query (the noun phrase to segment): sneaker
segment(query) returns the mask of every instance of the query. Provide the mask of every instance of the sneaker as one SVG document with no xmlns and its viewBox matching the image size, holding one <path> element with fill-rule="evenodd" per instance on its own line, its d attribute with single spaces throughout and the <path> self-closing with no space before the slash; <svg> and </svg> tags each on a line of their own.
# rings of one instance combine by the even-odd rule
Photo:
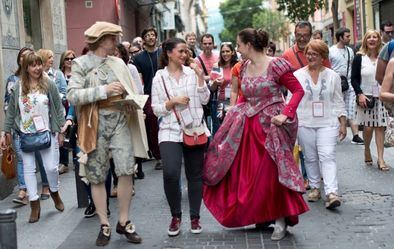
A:
<svg viewBox="0 0 394 249">
<path fill-rule="evenodd" d="M 170 224 L 168 231 L 168 235 L 171 236 L 176 236 L 180 233 L 180 229 L 181 219 L 176 217 L 173 217 Z"/>
<path fill-rule="evenodd" d="M 309 202 L 314 202 L 318 201 L 321 197 L 319 189 L 315 188 L 312 188 L 309 193 L 308 192 L 307 198 Z"/>
<path fill-rule="evenodd" d="M 100 231 L 98 236 L 96 240 L 96 246 L 104 246 L 108 244 L 110 239 L 111 233 L 111 227 L 109 225 L 103 224 L 102 224 L 100 228 Z"/>
<path fill-rule="evenodd" d="M 96 215 L 96 209 L 93 203 L 92 204 L 91 202 L 85 210 L 84 214 L 85 218 L 90 218 Z"/>
<path fill-rule="evenodd" d="M 68 166 L 67 166 L 63 164 L 59 164 L 58 170 L 59 172 L 59 174 L 63 174 L 68 172 L 69 170 Z"/>
<path fill-rule="evenodd" d="M 127 221 L 123 227 L 119 222 L 117 223 L 116 232 L 119 234 L 124 234 L 129 242 L 134 243 L 140 243 L 142 242 L 142 238 L 139 236 L 135 230 L 135 226 L 129 221 Z"/>
<path fill-rule="evenodd" d="M 340 206 L 341 204 L 341 202 L 337 194 L 333 193 L 331 193 L 327 195 L 327 199 L 325 203 L 326 208 L 329 209 L 335 209 L 335 208 Z"/>
<path fill-rule="evenodd" d="M 351 143 L 354 144 L 360 145 L 364 145 L 364 140 L 359 137 L 358 135 L 354 135 L 352 140 Z"/>
<path fill-rule="evenodd" d="M 201 226 L 198 218 L 195 218 L 191 220 L 191 233 L 196 234 L 200 234 L 202 232 L 202 228 Z"/>
</svg>

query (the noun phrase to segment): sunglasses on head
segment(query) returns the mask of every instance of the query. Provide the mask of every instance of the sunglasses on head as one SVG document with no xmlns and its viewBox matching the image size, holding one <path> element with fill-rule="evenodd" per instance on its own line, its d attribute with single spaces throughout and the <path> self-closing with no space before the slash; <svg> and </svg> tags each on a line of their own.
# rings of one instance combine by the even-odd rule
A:
<svg viewBox="0 0 394 249">
<path fill-rule="evenodd" d="M 224 45 L 228 45 L 232 46 L 232 42 L 223 42 L 222 41 L 221 46 Z"/>
</svg>

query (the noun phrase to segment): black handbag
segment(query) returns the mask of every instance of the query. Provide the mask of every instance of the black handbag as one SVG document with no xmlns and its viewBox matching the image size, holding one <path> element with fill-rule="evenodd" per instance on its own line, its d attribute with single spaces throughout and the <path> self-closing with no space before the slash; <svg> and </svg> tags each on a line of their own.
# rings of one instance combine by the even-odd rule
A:
<svg viewBox="0 0 394 249">
<path fill-rule="evenodd" d="M 369 109 L 372 109 L 375 105 L 375 97 L 374 97 L 371 95 L 365 95 L 367 98 L 366 104 L 367 102 L 367 107 L 365 108 Z M 357 105 L 359 105 L 360 107 L 359 100 L 359 95 L 358 97 L 357 95 L 356 100 Z"/>
<path fill-rule="evenodd" d="M 41 132 L 38 132 L 29 134 L 23 133 L 19 133 L 20 139 L 20 147 L 22 151 L 26 153 L 33 152 L 49 148 L 51 145 L 51 135 L 49 131 L 45 131 Z"/>
<path fill-rule="evenodd" d="M 341 80 L 341 84 L 342 92 L 347 91 L 349 89 L 349 85 L 347 77 L 343 76 L 340 76 Z"/>
</svg>

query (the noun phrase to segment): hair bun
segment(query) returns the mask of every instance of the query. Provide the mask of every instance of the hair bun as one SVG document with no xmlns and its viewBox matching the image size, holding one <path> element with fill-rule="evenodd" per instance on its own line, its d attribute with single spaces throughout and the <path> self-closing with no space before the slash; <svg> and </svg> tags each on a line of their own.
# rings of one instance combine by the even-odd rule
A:
<svg viewBox="0 0 394 249">
<path fill-rule="evenodd" d="M 262 46 L 264 48 L 268 46 L 269 36 L 269 34 L 261 28 L 256 30 L 256 42 Z"/>
</svg>

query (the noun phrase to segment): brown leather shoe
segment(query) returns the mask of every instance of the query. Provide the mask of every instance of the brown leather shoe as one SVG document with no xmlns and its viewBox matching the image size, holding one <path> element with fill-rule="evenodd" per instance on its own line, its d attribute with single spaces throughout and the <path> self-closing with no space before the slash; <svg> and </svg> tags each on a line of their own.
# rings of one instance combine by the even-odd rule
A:
<svg viewBox="0 0 394 249">
<path fill-rule="evenodd" d="M 111 236 L 111 227 L 109 225 L 103 224 L 100 227 L 100 231 L 98 236 L 96 240 L 96 246 L 104 246 L 108 244 Z"/>
<path fill-rule="evenodd" d="M 34 223 L 38 221 L 40 217 L 40 201 L 38 200 L 34 201 L 30 201 L 31 211 L 30 217 L 28 222 L 30 223 Z"/>
<path fill-rule="evenodd" d="M 137 234 L 135 230 L 135 226 L 129 221 L 127 221 L 124 227 L 119 222 L 117 223 L 116 232 L 119 234 L 124 234 L 129 242 L 134 243 L 140 243 L 142 242 L 142 238 Z"/>
<path fill-rule="evenodd" d="M 54 192 L 50 191 L 50 194 L 54 202 L 55 206 L 56 209 L 62 212 L 63 210 L 64 212 L 64 205 L 61 199 L 58 191 L 56 192 Z"/>
</svg>

